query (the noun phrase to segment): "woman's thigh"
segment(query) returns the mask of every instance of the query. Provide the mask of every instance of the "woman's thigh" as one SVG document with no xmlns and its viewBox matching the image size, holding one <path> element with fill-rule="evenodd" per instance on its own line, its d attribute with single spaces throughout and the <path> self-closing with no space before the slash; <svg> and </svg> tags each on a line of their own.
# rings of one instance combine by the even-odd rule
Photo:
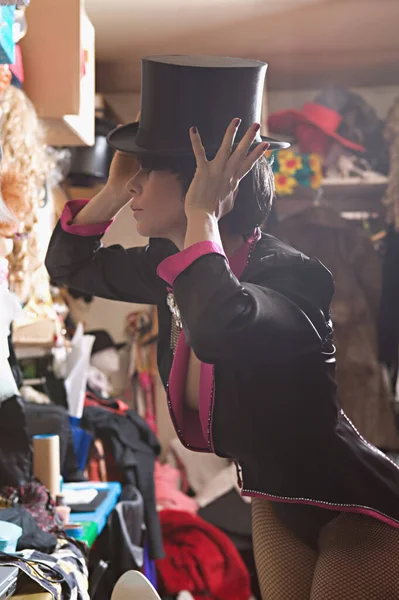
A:
<svg viewBox="0 0 399 600">
<path fill-rule="evenodd" d="M 330 599 L 339 600 L 399 600 L 399 530 L 385 524 L 370 517 L 342 512 L 338 517 L 323 528 L 319 541 L 319 558 L 316 565 L 310 600 L 326 600 Z"/>
<path fill-rule="evenodd" d="M 252 526 L 254 551 L 260 588 L 263 600 L 309 600 L 314 571 L 318 556 L 316 552 L 292 533 L 277 516 L 272 502 L 259 498 L 253 498 L 252 503 Z"/>
</svg>

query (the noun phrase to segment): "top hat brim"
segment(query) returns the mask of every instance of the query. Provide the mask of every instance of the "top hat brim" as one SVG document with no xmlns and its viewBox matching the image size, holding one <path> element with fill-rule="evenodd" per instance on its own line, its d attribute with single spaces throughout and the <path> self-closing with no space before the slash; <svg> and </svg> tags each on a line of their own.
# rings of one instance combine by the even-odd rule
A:
<svg viewBox="0 0 399 600">
<path fill-rule="evenodd" d="M 107 137 L 108 144 L 115 150 L 125 153 L 132 154 L 162 156 L 191 156 L 193 152 L 191 146 L 183 148 L 169 147 L 157 147 L 152 148 L 139 146 L 136 142 L 137 134 L 139 130 L 139 122 L 134 122 L 119 127 L 110 132 Z M 291 144 L 285 141 L 279 141 L 265 136 L 261 136 L 262 141 L 270 143 L 269 150 L 279 150 L 289 148 Z M 206 147 L 206 151 L 212 154 L 217 152 L 220 146 L 215 147 Z M 254 146 L 258 144 L 262 142 L 257 142 Z"/>
<path fill-rule="evenodd" d="M 330 131 L 324 127 L 322 123 L 312 120 L 308 115 L 304 115 L 300 110 L 284 110 L 271 114 L 268 119 L 268 127 L 273 133 L 289 135 L 295 136 L 297 126 L 304 123 L 312 125 L 318 129 L 327 136 L 333 138 L 346 148 L 359 152 L 365 153 L 365 149 L 364 147 L 341 136 L 338 133 Z"/>
</svg>

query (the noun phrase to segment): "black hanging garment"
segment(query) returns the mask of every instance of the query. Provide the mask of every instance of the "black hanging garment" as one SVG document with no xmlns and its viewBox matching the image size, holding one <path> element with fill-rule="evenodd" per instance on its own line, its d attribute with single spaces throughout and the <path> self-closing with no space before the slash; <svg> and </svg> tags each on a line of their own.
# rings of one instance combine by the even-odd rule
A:
<svg viewBox="0 0 399 600">
<path fill-rule="evenodd" d="M 31 441 L 27 429 L 24 405 L 20 397 L 15 396 L 0 403 L 0 487 L 7 486 L 17 487 L 25 484 L 32 479 L 32 454 Z"/>
<path fill-rule="evenodd" d="M 22 534 L 18 541 L 17 548 L 18 551 L 29 549 L 36 550 L 50 554 L 56 549 L 57 543 L 57 539 L 54 535 L 42 530 L 28 511 L 21 506 L 15 506 L 11 508 L 0 510 L 0 520 L 15 524 L 22 528 Z"/>
<path fill-rule="evenodd" d="M 131 484 L 139 490 L 144 500 L 144 508 L 145 524 L 147 529 L 150 559 L 158 559 L 163 557 L 162 535 L 156 506 L 154 476 L 155 461 L 161 450 L 160 445 L 155 435 L 144 420 L 131 410 L 124 415 L 110 413 L 107 409 L 94 407 L 85 407 L 81 426 L 94 432 L 95 438 L 100 438 L 110 450 L 117 466 L 123 471 L 124 484 Z"/>
<path fill-rule="evenodd" d="M 76 457 L 74 452 L 72 436 L 69 421 L 68 411 L 62 406 L 42 404 L 25 403 L 25 410 L 26 420 L 29 436 L 50 434 L 59 436 L 60 440 L 60 462 L 61 472 L 65 481 L 80 481 L 84 479 L 82 472 L 79 471 Z"/>
<path fill-rule="evenodd" d="M 137 495 L 135 500 L 119 502 L 111 513 L 108 523 L 109 546 L 112 550 L 111 562 L 114 581 L 115 583 L 126 571 L 142 569 L 144 562 L 144 550 L 143 546 L 144 538 L 144 503 L 140 493 L 136 489 Z"/>
</svg>

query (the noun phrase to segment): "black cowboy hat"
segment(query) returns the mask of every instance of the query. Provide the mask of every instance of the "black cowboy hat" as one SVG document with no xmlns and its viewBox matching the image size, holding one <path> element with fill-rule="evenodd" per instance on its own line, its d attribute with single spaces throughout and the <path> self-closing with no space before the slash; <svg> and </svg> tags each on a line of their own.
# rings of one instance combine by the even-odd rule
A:
<svg viewBox="0 0 399 600">
<path fill-rule="evenodd" d="M 128 153 L 159 155 L 192 156 L 192 148 L 189 136 L 190 126 L 197 126 L 205 148 L 210 156 L 215 155 L 221 144 L 226 128 L 234 117 L 241 118 L 242 122 L 236 138 L 236 145 L 252 124 L 261 120 L 262 100 L 267 64 L 255 60 L 202 56 L 172 56 L 147 57 L 142 59 L 142 93 L 140 122 L 130 123 L 113 130 L 108 136 L 108 142 L 114 149 Z M 289 147 L 289 143 L 257 135 L 254 146 L 264 141 L 270 143 L 270 149 L 281 149 Z"/>
</svg>

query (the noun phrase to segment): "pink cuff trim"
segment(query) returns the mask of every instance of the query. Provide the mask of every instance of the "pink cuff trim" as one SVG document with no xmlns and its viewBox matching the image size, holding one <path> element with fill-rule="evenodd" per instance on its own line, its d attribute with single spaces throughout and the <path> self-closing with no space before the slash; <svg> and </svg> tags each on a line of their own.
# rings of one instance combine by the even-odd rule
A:
<svg viewBox="0 0 399 600">
<path fill-rule="evenodd" d="M 66 203 L 60 218 L 60 222 L 63 230 L 68 233 L 81 236 L 94 236 L 103 235 L 111 225 L 113 220 L 101 223 L 85 225 L 74 224 L 70 223 L 73 219 L 83 208 L 90 201 L 82 199 L 83 200 L 72 200 Z"/>
<path fill-rule="evenodd" d="M 177 276 L 181 273 L 199 258 L 205 255 L 215 253 L 221 255 L 227 259 L 225 256 L 224 250 L 216 243 L 209 241 L 202 241 L 190 246 L 182 251 L 165 259 L 158 265 L 157 272 L 158 276 L 170 285 L 172 286 Z"/>
</svg>

